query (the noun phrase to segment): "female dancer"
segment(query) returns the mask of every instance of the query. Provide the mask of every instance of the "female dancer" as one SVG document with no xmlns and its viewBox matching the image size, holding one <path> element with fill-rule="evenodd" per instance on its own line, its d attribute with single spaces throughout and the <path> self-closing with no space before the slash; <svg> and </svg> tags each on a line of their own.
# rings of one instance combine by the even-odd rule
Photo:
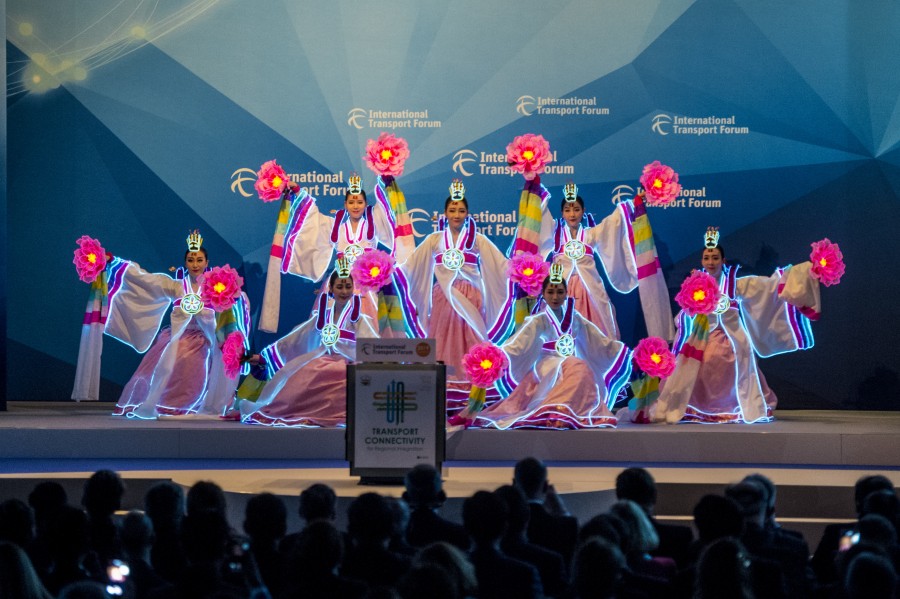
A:
<svg viewBox="0 0 900 599">
<path fill-rule="evenodd" d="M 161 415 L 221 415 L 231 403 L 237 381 L 226 378 L 220 348 L 227 335 L 240 329 L 246 338 L 245 324 L 248 320 L 248 309 L 245 295 L 230 309 L 217 313 L 201 301 L 199 277 L 208 269 L 208 255 L 198 231 L 189 236 L 184 268 L 178 270 L 174 279 L 168 275 L 147 273 L 136 263 L 115 258 L 109 263 L 108 314 L 104 332 L 146 354 L 122 393 L 112 414 L 151 419 Z M 92 368 L 82 368 L 82 362 L 96 360 L 96 372 L 99 372 L 99 345 L 96 350 L 79 353 L 79 372 L 87 372 Z M 74 397 L 83 394 L 85 379 L 77 375 Z M 160 330 L 161 321 L 171 305 L 170 326 Z"/>
<path fill-rule="evenodd" d="M 346 366 L 348 361 L 355 360 L 356 337 L 375 338 L 377 333 L 370 317 L 361 313 L 361 298 L 355 294 L 348 259 L 341 258 L 329 280 L 329 292 L 321 294 L 312 317 L 281 339 L 250 357 L 251 375 L 245 379 L 237 393 L 238 398 L 248 400 L 240 403 L 243 422 L 273 426 L 313 427 L 331 427 L 344 426 L 346 419 Z"/>
<path fill-rule="evenodd" d="M 737 277 L 738 267 L 726 264 L 724 248 L 718 244 L 719 234 L 715 228 L 707 230 L 702 258 L 703 269 L 718 281 L 723 297 L 716 312 L 708 315 L 708 336 L 701 315 L 691 317 L 682 311 L 676 318 L 678 332 L 673 351 L 679 354 L 675 371 L 665 382 L 656 405 L 651 408 L 651 418 L 656 421 L 735 422 L 753 423 L 771 421 L 777 400 L 757 366 L 756 353 L 763 357 L 812 347 L 813 339 L 807 315 L 815 319 L 821 311 L 818 281 L 810 275 L 811 264 L 807 262 L 776 271 L 772 276 Z"/>
<path fill-rule="evenodd" d="M 561 203 L 562 218 L 558 219 L 552 228 L 544 226 L 543 230 L 553 230 L 552 236 L 542 238 L 541 255 L 551 254 L 552 262 L 562 265 L 569 285 L 569 296 L 575 298 L 575 306 L 579 313 L 600 328 L 601 332 L 612 339 L 620 339 L 620 332 L 616 321 L 615 310 L 610 300 L 597 267 L 595 258 L 599 257 L 610 283 L 617 292 L 628 293 L 637 288 L 643 278 L 649 281 L 641 287 L 641 299 L 648 330 L 651 335 L 671 339 L 674 333 L 671 324 L 671 311 L 664 281 L 650 283 L 651 278 L 662 279 L 652 242 L 652 236 L 642 200 L 623 202 L 608 216 L 596 226 L 590 214 L 585 217 L 584 203 L 574 182 L 564 186 L 564 197 Z M 550 218 L 545 212 L 544 219 Z"/>
<path fill-rule="evenodd" d="M 535 312 L 502 347 L 510 360 L 510 374 L 519 383 L 509 396 L 481 412 L 474 425 L 501 429 L 516 428 L 542 428 L 569 429 L 615 427 L 616 420 L 609 408 L 628 379 L 631 370 L 630 351 L 623 343 L 609 338 L 576 310 L 574 299 L 566 296 L 569 292 L 561 264 L 551 267 L 551 275 L 543 281 L 542 302 Z"/>
<path fill-rule="evenodd" d="M 437 346 L 437 359 L 446 363 L 448 387 L 468 392 L 469 386 L 462 363 L 463 357 L 470 347 L 488 338 L 488 333 L 498 317 L 506 299 L 506 258 L 491 241 L 477 231 L 475 222 L 469 215 L 465 189 L 461 181 L 455 179 L 451 185 L 439 231 L 426 236 L 401 268 L 409 283 L 408 295 L 417 312 L 415 333 L 419 336 L 433 337 L 440 340 Z"/>
</svg>

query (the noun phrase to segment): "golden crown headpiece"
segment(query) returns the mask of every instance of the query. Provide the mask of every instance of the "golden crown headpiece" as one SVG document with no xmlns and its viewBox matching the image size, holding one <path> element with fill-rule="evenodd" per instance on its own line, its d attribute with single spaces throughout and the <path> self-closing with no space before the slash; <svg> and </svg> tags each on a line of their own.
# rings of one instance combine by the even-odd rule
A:
<svg viewBox="0 0 900 599">
<path fill-rule="evenodd" d="M 341 258 L 336 261 L 335 270 L 339 278 L 347 278 L 351 276 L 351 266 L 349 261 L 345 258 Z"/>
<path fill-rule="evenodd" d="M 361 182 L 361 177 L 357 174 L 353 173 L 348 179 L 348 192 L 351 194 L 357 194 L 361 193 L 362 189 Z"/>
<path fill-rule="evenodd" d="M 188 233 L 189 235 L 186 240 L 189 253 L 190 252 L 195 252 L 200 251 L 201 247 L 202 247 L 203 239 L 199 232 L 200 231 L 196 229 Z"/>
<path fill-rule="evenodd" d="M 462 201 L 465 197 L 465 187 L 461 179 L 454 179 L 451 184 L 449 189 L 451 201 Z"/>
<path fill-rule="evenodd" d="M 564 280 L 563 273 L 564 272 L 563 265 L 559 263 L 556 263 L 551 265 L 549 273 L 549 279 L 551 284 L 562 284 Z"/>
<path fill-rule="evenodd" d="M 720 235 L 717 227 L 709 226 L 704 236 L 704 240 L 705 248 L 710 249 L 718 247 L 718 244 Z"/>
<path fill-rule="evenodd" d="M 569 181 L 564 187 L 563 194 L 564 192 L 564 198 L 566 202 L 576 202 L 578 194 L 578 189 L 576 183 Z"/>
</svg>

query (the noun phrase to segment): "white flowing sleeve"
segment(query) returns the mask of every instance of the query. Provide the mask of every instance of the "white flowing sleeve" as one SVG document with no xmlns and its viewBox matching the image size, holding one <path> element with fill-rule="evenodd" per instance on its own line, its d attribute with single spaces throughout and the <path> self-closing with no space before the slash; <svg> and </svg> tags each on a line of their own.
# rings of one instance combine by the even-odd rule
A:
<svg viewBox="0 0 900 599">
<path fill-rule="evenodd" d="M 393 249 L 394 241 L 394 235 L 393 226 L 390 219 L 385 210 L 384 206 L 379 202 L 375 202 L 373 209 L 373 215 L 375 235 L 379 243 L 387 247 L 389 251 Z"/>
<path fill-rule="evenodd" d="M 121 288 L 111 299 L 105 333 L 135 348 L 138 352 L 143 353 L 150 347 L 173 300 L 181 295 L 183 291 L 181 283 L 164 274 L 155 274 L 144 271 L 138 264 L 131 262 L 123 272 Z"/>
<path fill-rule="evenodd" d="M 621 293 L 627 293 L 635 289 L 638 283 L 638 274 L 632 251 L 627 228 L 624 218 L 623 211 L 617 208 L 614 212 L 602 220 L 599 224 L 586 230 L 584 239 L 586 244 L 592 247 L 600 259 L 609 280 L 614 289 Z"/>
<path fill-rule="evenodd" d="M 427 331 L 431 307 L 431 299 L 434 275 L 434 258 L 435 248 L 441 239 L 441 233 L 432 233 L 423 240 L 400 267 L 409 285 L 409 298 L 415 308 L 419 325 L 422 331 Z"/>
<path fill-rule="evenodd" d="M 479 233 L 476 237 L 476 242 L 480 257 L 482 286 L 486 329 L 491 330 L 499 317 L 506 303 L 508 288 L 508 277 L 507 272 L 508 258 L 488 239 Z"/>
<path fill-rule="evenodd" d="M 299 232 L 293 240 L 290 260 L 286 267 L 287 272 L 315 282 L 321 280 L 326 273 L 334 252 L 334 247 L 330 239 L 331 233 L 334 223 L 334 218 L 319 211 L 317 204 L 314 199 L 300 227 Z"/>
<path fill-rule="evenodd" d="M 278 340 L 270 346 L 276 350 L 278 355 L 283 363 L 287 363 L 302 355 L 313 351 L 319 344 L 319 333 L 315 326 L 317 315 L 315 311 L 312 317 L 299 325 L 286 335 Z"/>
<path fill-rule="evenodd" d="M 598 327 L 580 314 L 576 313 L 574 329 L 576 356 L 587 362 L 590 366 L 599 384 L 604 385 L 609 389 L 615 386 L 615 381 L 621 380 L 622 385 L 627 381 L 631 368 L 630 352 L 624 343 L 604 335 Z"/>
<path fill-rule="evenodd" d="M 548 204 L 550 196 L 549 195 L 541 201 L 541 222 L 540 237 L 539 256 L 546 257 L 554 248 L 554 235 L 556 223 L 550 213 Z"/>
<path fill-rule="evenodd" d="M 529 371 L 540 361 L 542 349 L 541 332 L 546 326 L 546 315 L 538 314 L 527 318 L 510 339 L 505 342 L 502 347 L 510 362 L 509 372 L 517 383 L 522 381 Z"/>
</svg>

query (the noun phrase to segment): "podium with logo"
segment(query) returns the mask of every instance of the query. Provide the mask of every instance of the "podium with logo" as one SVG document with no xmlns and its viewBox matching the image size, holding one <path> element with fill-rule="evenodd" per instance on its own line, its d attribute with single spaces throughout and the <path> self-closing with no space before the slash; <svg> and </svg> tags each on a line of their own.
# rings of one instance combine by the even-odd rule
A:
<svg viewBox="0 0 900 599">
<path fill-rule="evenodd" d="M 401 484 L 405 473 L 418 464 L 430 464 L 440 470 L 445 456 L 445 437 L 446 367 L 435 362 L 435 339 L 361 339 L 357 340 L 357 363 L 347 367 L 347 458 L 350 464 L 350 475 L 361 477 L 361 484 Z"/>
</svg>

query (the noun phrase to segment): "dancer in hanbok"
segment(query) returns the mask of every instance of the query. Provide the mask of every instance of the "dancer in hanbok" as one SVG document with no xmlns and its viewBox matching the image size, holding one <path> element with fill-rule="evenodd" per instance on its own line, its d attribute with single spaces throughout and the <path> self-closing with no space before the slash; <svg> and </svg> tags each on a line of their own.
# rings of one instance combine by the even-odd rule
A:
<svg viewBox="0 0 900 599">
<path fill-rule="evenodd" d="M 215 290 L 203 288 L 209 261 L 199 233 L 195 231 L 189 236 L 184 269 L 179 268 L 174 279 L 166 274 L 148 273 L 136 263 L 112 257 L 109 261 L 103 277 L 97 279 L 83 330 L 73 400 L 97 399 L 103 333 L 118 339 L 145 354 L 135 373 L 125 387 L 112 414 L 151 419 L 162 415 L 175 416 L 196 415 L 221 416 L 231 404 L 237 380 L 226 376 L 221 349 L 226 337 L 238 331 L 245 340 L 249 313 L 245 295 L 240 290 L 243 281 L 231 267 L 216 270 Z M 171 306 L 170 326 L 160 330 L 161 322 Z M 211 292 L 222 297 L 210 297 Z"/>
<path fill-rule="evenodd" d="M 471 346 L 488 339 L 488 332 L 496 321 L 505 302 L 507 293 L 506 274 L 507 259 L 493 243 L 477 231 L 476 223 L 470 216 L 463 182 L 455 179 L 451 185 L 439 231 L 426 236 L 401 268 L 409 283 L 408 295 L 417 313 L 415 335 L 437 339 L 437 359 L 447 364 L 448 389 L 464 391 L 460 399 L 448 395 L 448 407 L 457 399 L 464 400 L 470 386 L 466 378 L 462 358 Z"/>
<path fill-rule="evenodd" d="M 673 337 L 672 314 L 664 280 L 660 269 L 642 196 L 620 203 L 609 216 L 595 224 L 592 215 L 585 215 L 584 202 L 574 182 L 564 186 L 564 197 L 561 203 L 561 217 L 548 227 L 545 221 L 542 231 L 553 231 L 550 236 L 542 235 L 540 254 L 563 266 L 568 285 L 569 297 L 574 298 L 576 310 L 584 317 L 599 327 L 603 334 L 616 340 L 621 337 L 614 309 L 598 269 L 596 259 L 600 259 L 610 284 L 620 293 L 629 293 L 639 286 L 645 321 L 650 334 L 669 339 Z M 546 210 L 542 218 L 546 221 L 549 217 Z"/>
<path fill-rule="evenodd" d="M 347 258 L 341 258 L 329 279 L 328 292 L 320 295 L 312 317 L 285 336 L 251 357 L 251 375 L 246 378 L 238 390 L 237 397 L 246 400 L 239 403 L 243 422 L 273 426 L 308 427 L 344 427 L 346 420 L 346 365 L 355 359 L 357 338 L 374 338 L 378 336 L 372 319 L 361 311 L 361 299 L 354 292 L 354 283 Z"/>
<path fill-rule="evenodd" d="M 597 327 L 578 312 L 573 298 L 567 296 L 568 290 L 561 265 L 555 264 L 543 284 L 542 301 L 533 315 L 527 318 L 517 331 L 502 347 L 509 360 L 510 373 L 518 384 L 509 396 L 487 408 L 477 415 L 475 426 L 503 429 L 520 428 L 580 429 L 585 428 L 616 427 L 616 418 L 610 411 L 610 407 L 627 381 L 631 370 L 630 352 L 624 344 L 603 334 Z"/>
<path fill-rule="evenodd" d="M 745 423 L 766 422 L 772 419 L 778 401 L 757 365 L 757 355 L 764 357 L 812 347 L 814 341 L 809 321 L 818 319 L 821 311 L 819 281 L 829 286 L 839 281 L 844 269 L 839 249 L 827 240 L 813 244 L 813 261 L 777 269 L 773 275 L 737 277 L 738 267 L 726 264 L 724 248 L 718 244 L 719 232 L 712 227 L 707 231 L 702 258 L 703 270 L 717 282 L 720 294 L 718 305 L 712 313 L 691 315 L 683 309 L 677 316 L 678 335 L 673 349 L 678 354 L 675 371 L 664 384 L 657 402 L 650 410 L 652 420 L 660 422 L 730 422 Z"/>
</svg>

